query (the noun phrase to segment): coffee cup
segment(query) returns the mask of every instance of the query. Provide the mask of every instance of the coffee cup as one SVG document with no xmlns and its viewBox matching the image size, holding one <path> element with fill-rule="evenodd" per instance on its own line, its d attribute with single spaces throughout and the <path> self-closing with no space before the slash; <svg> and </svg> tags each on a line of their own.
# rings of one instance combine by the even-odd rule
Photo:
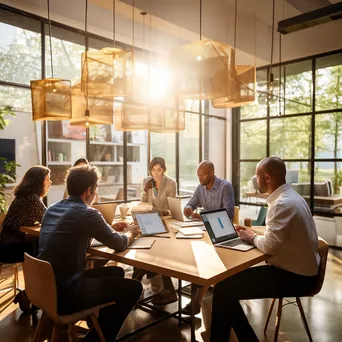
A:
<svg viewBox="0 0 342 342">
<path fill-rule="evenodd" d="M 245 218 L 244 221 L 244 226 L 251 227 L 252 227 L 252 219 L 250 218 Z"/>
</svg>

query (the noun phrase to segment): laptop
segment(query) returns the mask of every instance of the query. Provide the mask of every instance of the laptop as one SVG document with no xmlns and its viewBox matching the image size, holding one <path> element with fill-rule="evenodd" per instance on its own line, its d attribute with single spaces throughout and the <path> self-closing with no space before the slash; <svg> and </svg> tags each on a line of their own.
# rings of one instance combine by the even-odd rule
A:
<svg viewBox="0 0 342 342">
<path fill-rule="evenodd" d="M 141 231 L 141 236 L 152 236 L 157 234 L 161 234 L 168 233 L 169 231 L 167 226 L 165 222 L 159 214 L 158 212 L 149 212 L 151 213 L 147 213 L 135 214 L 135 218 L 139 227 Z"/>
<path fill-rule="evenodd" d="M 181 222 L 173 222 L 173 224 L 175 224 L 181 227 L 191 227 L 202 226 L 203 222 L 200 220 L 192 220 L 194 219 L 184 217 L 183 212 L 181 205 L 181 201 L 180 200 L 175 198 L 167 197 L 168 203 L 170 210 L 172 218 Z"/>
<path fill-rule="evenodd" d="M 237 233 L 228 215 L 227 209 L 216 209 L 218 210 L 205 211 L 200 213 L 205 226 L 212 242 L 215 247 L 219 247 L 239 250 L 242 251 L 247 251 L 251 249 L 255 248 L 255 246 L 248 244 L 244 242 L 239 238 Z"/>
<path fill-rule="evenodd" d="M 100 211 L 100 212 L 103 216 L 106 222 L 110 225 L 112 225 L 115 215 L 117 204 L 118 203 L 114 203 L 110 202 L 112 203 L 103 203 L 93 204 L 92 207 Z"/>
</svg>

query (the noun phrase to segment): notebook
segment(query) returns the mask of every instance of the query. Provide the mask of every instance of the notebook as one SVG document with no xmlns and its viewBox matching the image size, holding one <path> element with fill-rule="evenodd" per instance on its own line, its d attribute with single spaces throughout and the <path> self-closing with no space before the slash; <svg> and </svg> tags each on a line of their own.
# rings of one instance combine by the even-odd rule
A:
<svg viewBox="0 0 342 342">
<path fill-rule="evenodd" d="M 150 249 L 154 243 L 155 241 L 155 239 L 151 238 L 137 238 L 139 239 L 135 239 L 132 244 L 127 247 L 129 249 Z"/>
<path fill-rule="evenodd" d="M 255 246 L 248 244 L 244 242 L 239 238 L 237 233 L 227 213 L 226 209 L 217 209 L 219 210 L 205 211 L 200 213 L 205 226 L 212 242 L 215 247 L 218 247 L 234 249 L 242 251 L 247 251 L 251 249 L 255 248 Z"/>
</svg>

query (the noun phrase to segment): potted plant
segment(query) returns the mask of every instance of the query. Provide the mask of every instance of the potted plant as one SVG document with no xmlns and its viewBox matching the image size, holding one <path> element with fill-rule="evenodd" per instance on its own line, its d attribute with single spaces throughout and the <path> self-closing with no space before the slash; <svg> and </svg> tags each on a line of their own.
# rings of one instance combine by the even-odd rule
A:
<svg viewBox="0 0 342 342">
<path fill-rule="evenodd" d="M 4 162 L 3 172 L 0 172 L 0 226 L 2 222 L 5 214 L 7 210 L 6 202 L 6 198 L 7 194 L 5 192 L 5 187 L 7 183 L 15 182 L 15 172 L 16 166 L 20 166 L 14 162 L 16 161 L 9 161 L 5 158 L 0 156 L 0 161 Z M 10 106 L 4 106 L 0 108 L 0 131 L 4 130 L 11 122 L 9 119 L 5 119 L 5 116 L 10 116 L 8 115 L 15 116 L 15 114 Z"/>
</svg>

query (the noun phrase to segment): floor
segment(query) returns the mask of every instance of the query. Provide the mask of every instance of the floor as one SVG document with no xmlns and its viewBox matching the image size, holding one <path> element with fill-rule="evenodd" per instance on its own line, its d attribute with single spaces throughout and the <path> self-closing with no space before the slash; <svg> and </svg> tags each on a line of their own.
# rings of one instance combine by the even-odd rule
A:
<svg viewBox="0 0 342 342">
<path fill-rule="evenodd" d="M 331 342 L 342 341 L 342 326 L 341 322 L 342 310 L 342 250 L 330 249 L 325 281 L 321 292 L 313 298 L 304 298 L 302 302 L 311 332 L 314 341 L 325 342 Z M 0 313 L 0 340 L 6 342 L 31 342 L 37 322 L 29 315 L 23 315 L 17 305 L 12 303 L 5 310 Z M 129 342 L 135 341 L 139 342 L 156 341 L 170 342 L 181 341 L 190 341 L 190 330 L 187 324 L 178 325 L 176 319 L 169 319 L 132 337 L 123 339 Z M 270 302 L 269 300 L 252 300 L 243 302 L 243 306 L 251 324 L 255 330 L 260 341 L 273 341 L 274 325 L 274 315 L 272 318 L 266 335 L 263 334 L 263 326 Z M 288 305 L 284 308 L 278 341 L 308 341 L 298 310 L 294 305 Z M 139 327 L 159 317 L 157 315 L 152 315 L 141 310 L 134 310 L 126 321 L 120 335 Z M 207 308 L 210 303 L 210 296 L 205 297 L 204 314 L 197 315 L 196 324 L 196 337 L 198 341 L 208 341 L 203 320 L 207 321 L 206 317 L 210 317 L 210 312 Z M 11 296 L 8 294 L 0 298 L 0 311 L 10 302 Z M 8 276 L 6 280 L 0 283 L 0 289 L 11 281 L 10 270 L 8 270 Z M 144 285 L 147 295 L 150 290 L 150 284 L 144 279 Z M 176 310 L 177 302 L 168 306 L 167 309 Z M 23 287 L 22 273 L 20 271 L 20 282 Z M 187 303 L 188 299 L 184 297 L 183 302 Z M 61 341 L 68 340 L 62 336 Z M 235 336 L 230 341 L 236 341 Z"/>
</svg>

